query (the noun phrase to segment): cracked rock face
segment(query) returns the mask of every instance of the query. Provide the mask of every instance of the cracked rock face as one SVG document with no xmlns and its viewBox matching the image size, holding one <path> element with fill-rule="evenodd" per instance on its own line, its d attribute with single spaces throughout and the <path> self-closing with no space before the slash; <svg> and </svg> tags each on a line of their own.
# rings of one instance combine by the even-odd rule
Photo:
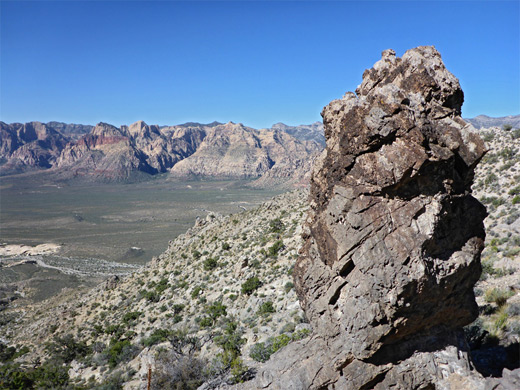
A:
<svg viewBox="0 0 520 390">
<path fill-rule="evenodd" d="M 297 294 L 315 333 L 310 340 L 291 345 L 272 357 L 270 362 L 259 370 L 256 381 L 257 388 L 304 389 L 363 389 L 484 388 L 484 379 L 472 369 L 461 328 L 479 315 L 472 288 L 481 273 L 480 258 L 485 236 L 483 221 L 486 209 L 470 194 L 474 168 L 486 152 L 484 143 L 460 117 L 463 94 L 458 81 L 445 67 L 435 47 L 418 47 L 397 58 L 393 50 L 384 51 L 381 60 L 363 74 L 363 81 L 356 91 L 330 103 L 322 110 L 327 146 L 315 167 L 311 183 L 311 210 L 303 249 L 294 269 Z"/>
<path fill-rule="evenodd" d="M 356 95 L 349 93 L 342 99 L 331 102 L 322 112 L 327 140 L 327 149 L 312 178 L 310 230 L 303 253 L 296 266 L 297 292 L 314 329 L 322 336 L 342 341 L 348 360 L 356 359 L 386 362 L 416 346 L 405 347 L 418 332 L 429 333 L 457 329 L 473 321 L 479 315 L 472 289 L 480 274 L 480 253 L 483 248 L 485 208 L 469 194 L 475 166 L 485 153 L 484 143 L 478 136 L 468 131 L 469 126 L 460 117 L 463 94 L 457 79 L 444 67 L 439 53 L 432 46 L 408 50 L 400 60 L 391 49 L 383 52 L 383 58 L 365 73 Z"/>
</svg>

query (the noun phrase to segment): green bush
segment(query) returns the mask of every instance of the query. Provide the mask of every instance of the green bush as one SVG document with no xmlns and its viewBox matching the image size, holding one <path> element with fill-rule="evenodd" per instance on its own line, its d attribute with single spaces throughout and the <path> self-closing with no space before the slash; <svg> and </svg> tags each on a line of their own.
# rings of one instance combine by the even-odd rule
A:
<svg viewBox="0 0 520 390">
<path fill-rule="evenodd" d="M 164 329 L 155 329 L 150 336 L 142 340 L 141 342 L 143 346 L 148 347 L 161 343 L 168 340 L 169 336 L 171 335 L 171 331 Z"/>
<path fill-rule="evenodd" d="M 46 347 L 47 352 L 52 356 L 66 363 L 69 363 L 80 358 L 84 357 L 91 352 L 90 346 L 89 348 L 84 341 L 76 341 L 71 334 L 67 334 L 62 337 L 55 337 L 53 342 L 47 344 Z"/>
<path fill-rule="evenodd" d="M 258 314 L 263 315 L 265 315 L 276 312 L 272 301 L 267 301 L 263 303 L 262 303 L 258 311 Z"/>
<path fill-rule="evenodd" d="M 155 288 L 156 292 L 159 294 L 160 294 L 168 288 L 168 279 L 166 278 L 162 278 L 157 284 Z"/>
<path fill-rule="evenodd" d="M 142 312 L 136 311 L 132 312 L 128 312 L 123 316 L 122 321 L 126 324 L 132 323 L 136 320 L 141 316 Z"/>
<path fill-rule="evenodd" d="M 160 294 L 153 290 L 148 291 L 146 290 L 141 290 L 140 292 L 141 298 L 143 298 L 150 302 L 155 302 L 153 303 L 159 302 L 160 298 Z"/>
<path fill-rule="evenodd" d="M 129 361 L 135 357 L 138 352 L 138 348 L 131 344 L 130 340 L 120 340 L 112 339 L 109 346 L 105 351 L 106 356 L 107 355 L 109 366 L 112 368 L 116 367 L 120 363 Z"/>
<path fill-rule="evenodd" d="M 224 316 L 228 313 L 226 311 L 227 307 L 226 306 L 222 304 L 222 302 L 217 301 L 210 305 L 206 308 L 206 312 L 213 321 L 214 321 L 219 318 L 217 317 Z"/>
<path fill-rule="evenodd" d="M 203 318 L 199 320 L 199 323 L 200 327 L 204 328 L 211 327 L 213 324 L 213 320 L 209 317 L 203 317 Z"/>
<path fill-rule="evenodd" d="M 284 231 L 285 227 L 283 223 L 280 218 L 276 218 L 276 219 L 270 221 L 269 226 L 269 231 L 273 233 L 281 233 Z"/>
<path fill-rule="evenodd" d="M 280 349 L 288 344 L 292 339 L 288 336 L 284 334 L 275 337 L 271 337 L 264 342 L 257 343 L 252 346 L 250 350 L 249 356 L 254 360 L 260 362 L 265 362 L 269 359 L 271 355 Z"/>
<path fill-rule="evenodd" d="M 0 388 L 3 389 L 63 389 L 68 388 L 69 376 L 68 374 L 69 366 L 62 364 L 62 361 L 50 359 L 37 368 L 32 367 L 28 368 L 22 367 L 18 363 L 14 364 L 9 363 L 0 366 Z"/>
<path fill-rule="evenodd" d="M 268 255 L 271 257 L 276 257 L 280 250 L 283 249 L 284 245 L 282 240 L 277 240 L 272 246 L 268 248 Z"/>
<path fill-rule="evenodd" d="M 198 286 L 194 288 L 191 293 L 191 297 L 194 299 L 199 296 L 199 295 L 202 290 L 203 289 L 199 286 Z"/>
<path fill-rule="evenodd" d="M 242 333 L 240 331 L 238 327 L 238 323 L 234 321 L 229 321 L 225 326 L 223 334 L 215 337 L 215 341 L 217 345 L 221 347 L 224 351 L 230 353 L 233 359 L 241 355 L 241 346 L 247 341 L 241 337 Z"/>
<path fill-rule="evenodd" d="M 509 190 L 509 195 L 520 195 L 520 185 L 517 186 Z"/>
<path fill-rule="evenodd" d="M 245 294 L 250 295 L 261 286 L 261 282 L 258 277 L 255 276 L 250 278 L 246 280 L 246 282 L 242 284 L 241 289 L 242 293 Z"/>
<path fill-rule="evenodd" d="M 211 257 L 204 260 L 203 265 L 203 267 L 205 271 L 209 271 L 213 270 L 218 267 L 218 263 L 217 259 Z"/>
</svg>

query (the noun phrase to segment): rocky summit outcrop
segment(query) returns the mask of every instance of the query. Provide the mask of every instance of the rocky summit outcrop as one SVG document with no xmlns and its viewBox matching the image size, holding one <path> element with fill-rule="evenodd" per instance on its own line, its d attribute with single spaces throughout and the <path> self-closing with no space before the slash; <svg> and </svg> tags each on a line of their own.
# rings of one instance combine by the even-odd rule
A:
<svg viewBox="0 0 520 390">
<path fill-rule="evenodd" d="M 356 91 L 330 103 L 323 111 L 327 147 L 316 164 L 311 183 L 311 203 L 304 246 L 295 266 L 295 288 L 315 334 L 311 339 L 294 344 L 283 350 L 257 372 L 256 380 L 243 388 L 294 389 L 482 389 L 489 385 L 472 366 L 462 329 L 479 315 L 472 288 L 481 274 L 480 258 L 485 236 L 483 221 L 486 210 L 470 193 L 475 167 L 486 151 L 484 143 L 460 117 L 463 94 L 458 81 L 445 67 L 435 47 L 419 47 L 408 51 L 399 59 L 392 50 L 384 51 L 381 60 L 363 74 L 363 81 Z"/>
</svg>

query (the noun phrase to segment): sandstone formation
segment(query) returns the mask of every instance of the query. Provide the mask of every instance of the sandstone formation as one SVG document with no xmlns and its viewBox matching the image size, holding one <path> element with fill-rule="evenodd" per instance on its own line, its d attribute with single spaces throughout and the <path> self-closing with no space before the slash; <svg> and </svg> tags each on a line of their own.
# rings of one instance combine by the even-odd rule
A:
<svg viewBox="0 0 520 390">
<path fill-rule="evenodd" d="M 68 125 L 57 122 L 49 122 L 68 135 L 63 134 L 48 124 L 35 123 L 7 125 L 1 122 L 0 157 L 0 173 L 11 174 L 35 168 L 47 169 L 52 168 L 52 174 L 59 179 L 70 179 L 77 178 L 99 181 L 125 181 L 129 179 L 143 178 L 160 173 L 171 173 L 172 176 L 186 178 L 199 177 L 214 178 L 254 179 L 267 175 L 254 185 L 263 187 L 287 183 L 297 186 L 308 183 L 311 163 L 322 147 L 315 142 L 293 137 L 287 132 L 276 129 L 257 130 L 230 122 L 226 124 L 215 122 L 208 124 L 188 123 L 181 125 L 160 127 L 139 121 L 129 126 L 116 127 L 105 123 L 100 123 L 81 136 L 90 127 L 79 125 Z"/>
<path fill-rule="evenodd" d="M 196 152 L 174 166 L 170 171 L 174 176 L 185 177 L 193 176 L 218 177 L 257 178 L 269 172 L 271 177 L 285 180 L 292 175 L 302 173 L 304 168 L 303 160 L 308 160 L 319 152 L 320 148 L 316 143 L 305 141 L 300 141 L 287 133 L 275 130 L 256 130 L 243 125 L 230 122 L 211 127 L 205 131 L 205 136 Z"/>
<path fill-rule="evenodd" d="M 50 168 L 54 163 L 69 140 L 68 138 L 64 136 L 53 128 L 39 122 L 32 122 L 24 124 L 19 123 L 7 124 L 0 121 L 0 173 L 4 174 L 21 172 L 31 168 L 43 169 Z"/>
<path fill-rule="evenodd" d="M 311 205 L 303 249 L 295 267 L 295 285 L 300 301 L 314 330 L 311 340 L 294 344 L 283 350 L 259 370 L 255 382 L 245 388 L 294 389 L 484 389 L 485 381 L 472 367 L 462 329 L 479 315 L 472 288 L 481 273 L 480 256 L 483 246 L 485 209 L 471 194 L 474 168 L 486 151 L 483 142 L 460 117 L 463 94 L 458 81 L 445 67 L 438 52 L 432 47 L 419 47 L 408 51 L 399 59 L 392 50 L 383 51 L 382 59 L 363 74 L 363 81 L 356 91 L 330 103 L 322 112 L 327 146 L 315 167 L 311 183 Z"/>
</svg>

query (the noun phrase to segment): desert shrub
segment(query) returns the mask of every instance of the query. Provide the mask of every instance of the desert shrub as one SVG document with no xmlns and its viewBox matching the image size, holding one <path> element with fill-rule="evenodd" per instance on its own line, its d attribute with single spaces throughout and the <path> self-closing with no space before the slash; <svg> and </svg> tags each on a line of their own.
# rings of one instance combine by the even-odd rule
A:
<svg viewBox="0 0 520 390">
<path fill-rule="evenodd" d="M 269 232 L 276 233 L 281 233 L 283 232 L 285 228 L 283 223 L 280 218 L 276 218 L 276 219 L 270 221 L 269 226 Z"/>
<path fill-rule="evenodd" d="M 257 343 L 252 346 L 250 350 L 249 356 L 254 360 L 260 362 L 265 362 L 269 359 L 271 355 L 280 349 L 288 344 L 292 339 L 288 336 L 284 334 L 278 336 L 269 338 L 264 342 Z"/>
<path fill-rule="evenodd" d="M 511 135 L 514 140 L 515 139 L 519 139 L 520 137 L 520 129 L 516 129 L 511 132 Z"/>
<path fill-rule="evenodd" d="M 520 185 L 516 186 L 509 190 L 509 195 L 520 195 Z"/>
<path fill-rule="evenodd" d="M 213 303 L 206 308 L 206 312 L 210 318 L 214 321 L 220 317 L 220 316 L 224 316 L 228 313 L 226 311 L 227 307 L 226 306 L 222 304 L 223 303 L 218 301 Z"/>
<path fill-rule="evenodd" d="M 246 280 L 246 282 L 242 284 L 241 289 L 242 293 L 245 294 L 250 295 L 260 287 L 262 283 L 261 282 L 258 277 L 255 276 L 250 278 Z"/>
<path fill-rule="evenodd" d="M 205 271 L 209 271 L 213 270 L 218 267 L 218 262 L 216 258 L 210 258 L 212 257 L 205 259 L 203 263 L 203 267 Z"/>
<path fill-rule="evenodd" d="M 507 326 L 508 316 L 508 314 L 506 310 L 501 310 L 498 314 L 498 315 L 493 324 L 493 329 L 495 332 L 499 332 L 505 330 Z"/>
<path fill-rule="evenodd" d="M 485 301 L 489 303 L 494 303 L 499 307 L 501 307 L 505 305 L 507 301 L 513 294 L 511 291 L 499 289 L 500 288 L 492 288 L 494 289 L 487 290 L 484 296 Z"/>
<path fill-rule="evenodd" d="M 225 251 L 230 249 L 231 247 L 231 245 L 229 243 L 225 242 L 223 242 L 221 246 L 222 250 L 226 250 Z"/>
<path fill-rule="evenodd" d="M 155 329 L 150 336 L 142 340 L 141 342 L 143 346 L 148 347 L 155 345 L 168 340 L 169 336 L 171 335 L 171 331 L 164 329 Z"/>
<path fill-rule="evenodd" d="M 206 362 L 196 358 L 191 355 L 185 356 L 179 356 L 171 351 L 159 353 L 156 359 L 156 371 L 152 374 L 151 388 L 154 390 L 171 389 L 188 390 L 196 390 L 206 379 L 205 373 L 206 371 Z"/>
<path fill-rule="evenodd" d="M 504 124 L 502 127 L 503 130 L 506 131 L 510 131 L 512 129 L 512 125 L 508 124 Z"/>
<path fill-rule="evenodd" d="M 200 292 L 202 291 L 202 287 L 200 286 L 198 286 L 194 288 L 191 293 L 191 296 L 193 299 L 199 296 Z"/>
<path fill-rule="evenodd" d="M 241 346 L 247 341 L 241 337 L 242 333 L 239 329 L 237 321 L 228 321 L 224 328 L 224 333 L 215 337 L 215 343 L 219 346 L 226 352 L 230 354 L 232 359 L 235 359 L 236 357 L 241 355 Z"/>
<path fill-rule="evenodd" d="M 74 360 L 84 357 L 91 352 L 90 346 L 89 348 L 84 341 L 76 341 L 74 337 L 70 334 L 67 334 L 62 337 L 54 337 L 54 341 L 46 345 L 46 350 L 53 358 L 58 359 L 66 363 L 69 363 Z"/>
<path fill-rule="evenodd" d="M 166 278 L 164 278 L 160 280 L 155 287 L 156 292 L 159 294 L 160 294 L 168 288 L 168 279 Z"/>
<path fill-rule="evenodd" d="M 516 211 L 514 212 L 512 212 L 505 220 L 506 224 L 510 225 L 516 221 L 520 216 L 520 212 Z"/>
<path fill-rule="evenodd" d="M 497 175 L 493 173 L 489 173 L 484 180 L 484 184 L 486 185 L 490 185 L 495 183 L 498 181 L 498 177 Z"/>
<path fill-rule="evenodd" d="M 172 307 L 174 315 L 175 314 L 177 314 L 183 311 L 185 307 L 185 305 L 183 304 L 174 304 Z"/>
<path fill-rule="evenodd" d="M 209 317 L 204 317 L 200 319 L 199 322 L 200 327 L 204 328 L 211 327 L 213 324 L 213 320 Z"/>
<path fill-rule="evenodd" d="M 284 287 L 285 292 L 288 293 L 294 288 L 294 283 L 291 282 L 287 282 Z"/>
<path fill-rule="evenodd" d="M 484 328 L 483 322 L 481 318 L 477 318 L 474 322 L 468 325 L 463 328 L 466 340 L 472 349 L 478 348 L 481 344 L 485 337 L 487 332 Z"/>
<path fill-rule="evenodd" d="M 131 324 L 141 316 L 142 312 L 136 311 L 132 311 L 134 312 L 128 312 L 123 316 L 122 321 L 126 324 Z"/>
<path fill-rule="evenodd" d="M 265 315 L 276 312 L 272 301 L 267 301 L 263 303 L 262 303 L 258 311 L 258 314 L 263 315 Z"/>
<path fill-rule="evenodd" d="M 141 290 L 140 293 L 142 299 L 145 299 L 150 302 L 155 302 L 153 303 L 159 302 L 160 298 L 160 294 L 153 290 L 148 291 L 146 290 Z"/>
<path fill-rule="evenodd" d="M 310 335 L 310 331 L 311 330 L 303 328 L 305 329 L 301 329 L 292 334 L 291 339 L 294 341 L 300 340 L 305 338 L 309 336 Z"/>
<path fill-rule="evenodd" d="M 520 203 L 520 195 L 515 195 L 512 200 L 512 204 L 515 205 L 519 203 Z"/>
<path fill-rule="evenodd" d="M 131 344 L 130 340 L 120 340 L 112 339 L 108 348 L 104 352 L 107 357 L 109 366 L 112 368 L 116 367 L 120 363 L 129 361 L 135 357 L 139 351 L 139 348 Z"/>
<path fill-rule="evenodd" d="M 195 260 L 199 259 L 201 257 L 201 253 L 197 250 L 195 248 L 192 252 L 192 255 Z"/>
<path fill-rule="evenodd" d="M 276 257 L 282 248 L 283 250 L 284 245 L 282 240 L 277 240 L 272 246 L 268 248 L 268 255 L 271 257 Z"/>
<path fill-rule="evenodd" d="M 494 133 L 492 132 L 487 132 L 483 133 L 482 137 L 485 142 L 491 142 L 494 138 Z"/>
</svg>

